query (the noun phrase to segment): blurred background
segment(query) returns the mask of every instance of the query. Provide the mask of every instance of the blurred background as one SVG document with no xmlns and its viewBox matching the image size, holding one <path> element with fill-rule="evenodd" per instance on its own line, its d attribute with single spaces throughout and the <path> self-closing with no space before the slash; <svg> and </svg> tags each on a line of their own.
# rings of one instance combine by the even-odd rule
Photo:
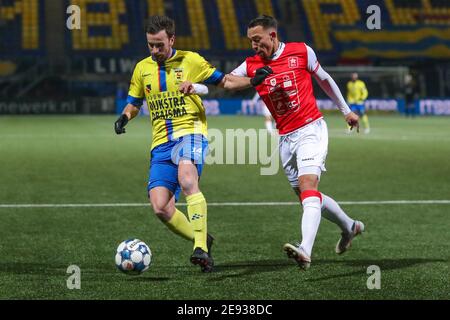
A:
<svg viewBox="0 0 450 320">
<path fill-rule="evenodd" d="M 120 112 L 125 104 L 130 77 L 135 64 L 148 55 L 143 27 L 146 16 L 154 14 L 165 14 L 174 18 L 177 24 L 176 48 L 197 51 L 221 70 L 230 72 L 252 53 L 245 34 L 248 21 L 262 13 L 276 16 L 280 25 L 280 36 L 283 41 L 304 41 L 315 50 L 322 65 L 334 77 L 345 96 L 346 84 L 352 72 L 357 72 L 369 89 L 369 98 L 366 102 L 367 109 L 404 112 L 405 98 L 413 99 L 415 114 L 450 115 L 450 2 L 443 0 L 257 0 L 64 0 L 60 1 L 42 0 L 0 0 L 0 114 L 38 114 L 53 113 L 66 114 L 81 113 L 110 114 Z M 235 93 L 210 88 L 210 94 L 206 102 L 209 114 L 233 113 L 248 114 L 260 113 L 247 102 L 255 94 L 251 90 Z M 381 29 L 368 30 L 367 21 L 374 12 L 366 13 L 370 4 L 380 7 Z M 80 29 L 68 29 L 67 24 L 73 12 L 70 5 L 80 6 Z M 328 100 L 319 100 L 320 109 L 333 109 L 333 105 Z M 325 98 L 321 90 L 314 90 L 319 98 Z"/>
</svg>

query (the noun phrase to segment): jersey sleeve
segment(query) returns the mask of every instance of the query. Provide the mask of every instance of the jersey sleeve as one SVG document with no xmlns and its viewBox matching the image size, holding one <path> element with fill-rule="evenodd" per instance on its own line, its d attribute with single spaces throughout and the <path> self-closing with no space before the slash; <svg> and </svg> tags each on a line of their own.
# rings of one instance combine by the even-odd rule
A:
<svg viewBox="0 0 450 320">
<path fill-rule="evenodd" d="M 307 45 L 306 44 L 307 52 L 307 62 L 308 60 L 307 68 L 310 73 L 315 73 L 320 66 L 317 57 L 313 49 Z"/>
<path fill-rule="evenodd" d="M 245 60 L 244 62 L 232 71 L 231 74 L 237 76 L 243 77 L 247 77 L 247 64 Z"/>
<path fill-rule="evenodd" d="M 140 70 L 139 65 L 136 65 L 131 80 L 127 99 L 127 103 L 131 104 L 137 107 L 141 107 L 143 103 L 144 93 L 143 84 Z"/>
<path fill-rule="evenodd" d="M 197 53 L 192 53 L 190 61 L 191 63 L 191 70 L 193 77 L 189 80 L 196 83 L 214 84 L 216 85 L 221 82 L 225 75 L 223 72 L 219 71 L 213 66 L 205 59 Z"/>
</svg>

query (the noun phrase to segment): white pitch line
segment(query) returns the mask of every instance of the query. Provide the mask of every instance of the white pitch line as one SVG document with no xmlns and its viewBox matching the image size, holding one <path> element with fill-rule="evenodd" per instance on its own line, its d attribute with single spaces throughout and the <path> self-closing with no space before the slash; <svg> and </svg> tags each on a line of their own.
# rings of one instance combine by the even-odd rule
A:
<svg viewBox="0 0 450 320">
<path fill-rule="evenodd" d="M 72 208 L 95 207 L 146 207 L 150 205 L 147 203 L 93 203 L 91 204 L 87 203 L 83 204 L 78 204 L 0 204 L 0 208 Z M 421 204 L 450 204 L 450 200 L 388 200 L 384 201 L 340 201 L 339 204 L 344 205 L 375 205 L 396 204 L 400 205 Z M 209 206 L 285 206 L 299 205 L 299 202 L 212 202 L 206 204 Z M 186 203 L 179 203 L 176 205 L 186 206 Z"/>
</svg>

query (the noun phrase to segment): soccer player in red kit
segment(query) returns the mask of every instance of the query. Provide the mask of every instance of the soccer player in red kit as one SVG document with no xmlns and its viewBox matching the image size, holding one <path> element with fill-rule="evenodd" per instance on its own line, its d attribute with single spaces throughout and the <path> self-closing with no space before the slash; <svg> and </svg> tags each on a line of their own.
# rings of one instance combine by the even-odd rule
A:
<svg viewBox="0 0 450 320">
<path fill-rule="evenodd" d="M 306 269 L 310 266 L 312 249 L 322 215 L 339 226 L 342 233 L 335 250 L 339 255 L 349 248 L 354 237 L 364 232 L 364 224 L 349 217 L 333 199 L 319 192 L 318 187 L 321 174 L 325 169 L 325 162 L 328 146 L 328 135 L 327 126 L 317 106 L 313 91 L 311 75 L 315 78 L 320 86 L 344 114 L 346 122 L 353 128 L 359 129 L 358 116 L 350 110 L 336 83 L 320 65 L 313 50 L 304 43 L 282 43 L 277 36 L 277 22 L 275 18 L 263 15 L 251 21 L 248 26 L 247 34 L 256 55 L 248 58 L 230 74 L 243 77 L 237 86 L 235 79 L 230 77 L 230 85 L 224 85 L 230 89 L 242 89 L 253 86 L 269 109 L 276 123 L 280 136 L 280 156 L 285 173 L 291 185 L 300 198 L 303 208 L 301 227 L 302 242 L 295 244 L 286 243 L 283 248 L 289 257 L 295 259 L 301 268 Z"/>
</svg>

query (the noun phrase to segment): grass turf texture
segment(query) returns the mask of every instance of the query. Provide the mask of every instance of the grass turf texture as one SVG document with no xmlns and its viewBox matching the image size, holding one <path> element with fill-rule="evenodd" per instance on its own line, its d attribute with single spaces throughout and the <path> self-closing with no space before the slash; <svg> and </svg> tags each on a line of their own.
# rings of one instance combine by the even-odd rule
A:
<svg viewBox="0 0 450 320">
<path fill-rule="evenodd" d="M 213 274 L 203 274 L 188 262 L 193 245 L 169 232 L 153 214 L 150 207 L 66 208 L 0 208 L 1 259 L 0 264 L 0 299 L 380 299 L 428 299 L 449 298 L 450 204 L 416 205 L 378 205 L 343 205 L 344 209 L 353 217 L 365 221 L 367 232 L 356 240 L 348 253 L 338 257 L 333 251 L 339 236 L 338 228 L 326 220 L 322 221 L 315 245 L 311 270 L 303 272 L 281 252 L 282 244 L 299 238 L 300 206 L 254 206 L 208 207 L 209 230 L 217 238 L 213 251 L 217 267 Z M 0 204 L 81 203 L 145 203 L 151 128 L 147 118 L 136 119 L 129 124 L 125 135 L 117 136 L 113 133 L 114 116 L 45 116 L 0 117 Z M 326 115 L 330 137 L 327 165 L 328 172 L 323 175 L 320 190 L 339 201 L 418 200 L 449 199 L 450 126 L 448 118 L 429 118 L 405 119 L 398 116 L 370 116 L 372 131 L 369 135 L 346 135 L 342 116 Z M 208 202 L 290 202 L 297 201 L 282 171 L 273 176 L 260 176 L 259 165 L 210 165 L 205 167 L 201 182 L 201 188 Z M 149 244 L 153 253 L 153 262 L 149 271 L 138 277 L 125 276 L 114 267 L 115 248 L 121 241 L 135 236 Z M 209 128 L 261 128 L 264 120 L 259 117 L 209 117 Z M 73 264 L 81 267 L 81 290 L 68 290 L 66 268 Z M 367 290 L 366 283 L 369 276 L 366 271 L 371 264 L 381 268 L 381 290 Z"/>
</svg>

